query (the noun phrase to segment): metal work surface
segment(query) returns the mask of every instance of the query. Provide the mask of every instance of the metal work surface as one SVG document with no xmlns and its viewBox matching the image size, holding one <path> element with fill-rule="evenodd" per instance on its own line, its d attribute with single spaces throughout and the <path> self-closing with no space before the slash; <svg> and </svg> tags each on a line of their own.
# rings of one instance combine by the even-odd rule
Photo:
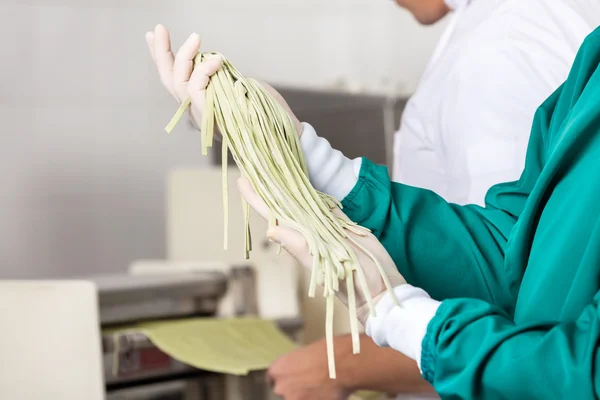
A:
<svg viewBox="0 0 600 400">
<path fill-rule="evenodd" d="M 105 379 L 109 392 L 128 387 L 135 387 L 157 381 L 169 381 L 179 379 L 183 377 L 196 377 L 213 376 L 214 374 L 198 370 L 174 359 L 161 351 L 143 334 L 139 332 L 132 331 L 115 335 L 103 335 L 102 341 Z M 302 328 L 302 318 L 290 318 L 275 321 L 279 328 L 289 336 L 294 339 Z M 118 370 L 113 369 L 115 358 L 118 357 Z M 118 347 L 118 353 L 115 355 L 115 347 Z M 259 374 L 258 370 L 254 375 Z"/>
<path fill-rule="evenodd" d="M 228 288 L 233 292 L 235 316 L 258 315 L 256 300 L 256 277 L 253 269 L 246 265 L 234 266 L 228 275 L 216 272 L 204 271 L 170 274 L 142 275 L 117 275 L 92 278 L 99 290 L 100 306 L 103 327 L 117 327 L 123 324 L 152 320 L 201 316 L 214 316 L 218 302 Z M 133 330 L 115 334 L 106 332 L 102 337 L 104 374 L 108 400 L 227 400 L 226 392 L 250 393 L 250 398 L 258 400 L 269 398 L 270 390 L 266 384 L 265 371 L 255 371 L 246 376 L 230 380 L 234 377 L 199 370 L 174 359 L 157 348 L 143 333 Z M 298 317 L 275 321 L 281 330 L 296 340 L 302 328 L 302 319 Z"/>
<path fill-rule="evenodd" d="M 99 292 L 100 318 L 102 326 L 132 322 L 147 319 L 213 314 L 216 309 L 218 301 L 225 293 L 227 289 L 227 275 L 218 272 L 201 271 L 190 273 L 180 273 L 168 275 L 132 275 L 124 274 L 95 277 L 90 278 L 96 283 Z"/>
</svg>

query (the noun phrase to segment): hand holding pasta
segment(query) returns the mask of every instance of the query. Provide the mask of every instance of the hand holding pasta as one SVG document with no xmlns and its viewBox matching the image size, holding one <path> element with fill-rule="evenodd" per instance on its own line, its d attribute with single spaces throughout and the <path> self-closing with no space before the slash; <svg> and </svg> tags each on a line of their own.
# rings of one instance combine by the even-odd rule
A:
<svg viewBox="0 0 600 400">
<path fill-rule="evenodd" d="M 378 257 L 385 259 L 385 265 L 393 265 L 385 250 L 373 252 L 360 238 L 368 235 L 369 231 L 348 220 L 344 215 L 334 210 L 342 207 L 333 197 L 317 191 L 311 185 L 299 140 L 301 125 L 278 93 L 264 85 L 239 73 L 230 62 L 218 53 L 190 53 L 199 49 L 199 40 L 192 35 L 173 60 L 167 31 L 159 26 L 154 34 L 147 34 L 148 43 L 160 73 L 162 82 L 181 104 L 166 130 L 170 132 L 191 104 L 192 117 L 201 131 L 201 142 L 203 154 L 212 146 L 215 121 L 222 135 L 222 160 L 227 160 L 228 150 L 258 199 L 264 204 L 263 213 L 272 228 L 280 224 L 300 234 L 305 240 L 306 251 L 303 255 L 304 264 L 312 266 L 309 296 L 315 297 L 317 285 L 322 285 L 327 303 L 326 330 L 330 376 L 335 379 L 335 366 L 333 356 L 333 301 L 337 292 L 346 302 L 349 309 L 354 354 L 359 352 L 358 313 L 365 319 L 368 312 L 374 313 L 373 293 L 380 294 L 384 288 L 393 293 L 393 285 Z M 223 188 L 225 233 L 224 244 L 226 249 L 228 220 L 227 203 L 227 163 L 223 162 Z M 244 203 L 246 242 L 246 257 L 251 249 L 249 222 L 249 205 Z M 402 283 L 397 273 L 392 280 L 394 284 Z"/>
<path fill-rule="evenodd" d="M 183 111 L 190 105 L 190 120 L 198 130 L 201 125 L 202 116 L 206 100 L 206 90 L 210 77 L 221 68 L 223 60 L 221 57 L 205 57 L 201 62 L 197 59 L 201 44 L 200 37 L 196 34 L 192 34 L 179 49 L 175 55 L 172 51 L 169 31 L 163 26 L 158 24 L 153 31 L 146 33 L 146 40 L 150 54 L 157 68 L 161 82 L 165 88 L 178 103 L 188 102 L 186 106 L 179 109 Z M 287 112 L 295 125 L 297 134 L 301 136 L 302 126 L 281 95 L 275 89 L 263 82 L 259 82 L 263 87 Z M 178 115 L 173 121 L 177 120 L 183 115 Z M 169 126 L 169 131 L 175 126 Z"/>
<path fill-rule="evenodd" d="M 393 287 L 406 283 L 405 279 L 401 276 L 392 259 L 378 239 L 372 233 L 358 234 L 348 229 L 345 240 L 354 251 L 357 256 L 357 261 L 363 272 L 368 294 L 376 303 L 378 297 L 385 293 L 387 288 L 384 277 L 388 277 L 390 282 Z M 314 259 L 310 252 L 308 241 L 301 233 L 287 226 L 281 224 L 269 228 L 267 235 L 270 240 L 280 245 L 304 267 L 314 271 Z M 356 270 L 350 280 L 346 276 L 346 285 L 341 285 L 336 293 L 337 297 L 347 306 L 349 305 L 349 296 L 355 292 L 355 302 L 358 320 L 365 325 L 370 311 L 368 305 L 369 297 L 357 286 Z M 238 187 L 242 196 L 251 207 L 264 218 L 268 219 L 270 211 L 266 204 L 256 193 L 247 179 L 239 178 Z M 338 218 L 351 224 L 347 217 L 337 206 L 332 211 Z M 349 284 L 354 284 L 355 288 L 349 288 Z"/>
</svg>

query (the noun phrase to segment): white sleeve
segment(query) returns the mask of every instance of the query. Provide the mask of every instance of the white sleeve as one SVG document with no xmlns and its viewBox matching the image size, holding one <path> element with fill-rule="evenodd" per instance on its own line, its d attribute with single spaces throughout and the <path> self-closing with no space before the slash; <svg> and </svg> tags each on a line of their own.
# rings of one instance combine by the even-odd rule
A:
<svg viewBox="0 0 600 400">
<path fill-rule="evenodd" d="M 518 180 L 523 170 L 528 141 L 534 115 L 539 105 L 561 84 L 568 73 L 568 64 L 550 54 L 542 54 L 529 47 L 521 48 L 515 39 L 504 38 L 472 47 L 458 59 L 446 78 L 439 95 L 442 100 L 438 119 L 432 129 L 438 134 L 437 139 L 444 157 L 442 168 L 446 171 L 450 201 L 463 204 L 468 203 L 483 204 L 488 189 L 495 184 Z"/>
<path fill-rule="evenodd" d="M 332 196 L 340 201 L 346 197 L 357 183 L 361 165 L 361 158 L 350 159 L 345 156 L 339 151 L 332 148 L 330 144 L 326 139 L 319 137 L 313 127 L 307 123 L 303 123 L 303 132 L 300 139 L 301 147 L 303 151 L 307 165 L 310 181 L 317 190 Z"/>
<path fill-rule="evenodd" d="M 424 290 L 405 284 L 394 288 L 395 295 L 401 306 L 396 305 L 390 293 L 386 293 L 376 305 L 376 316 L 369 317 L 366 324 L 366 332 L 374 341 L 378 345 L 382 347 L 390 347 L 415 360 L 421 368 L 421 358 L 422 342 L 426 334 L 428 324 L 435 315 L 441 302 L 433 300 Z"/>
</svg>

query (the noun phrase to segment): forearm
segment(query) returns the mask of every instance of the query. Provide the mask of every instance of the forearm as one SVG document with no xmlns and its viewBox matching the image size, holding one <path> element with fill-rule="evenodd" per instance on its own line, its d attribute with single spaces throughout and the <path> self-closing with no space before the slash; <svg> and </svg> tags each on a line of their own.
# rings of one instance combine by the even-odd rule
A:
<svg viewBox="0 0 600 400">
<path fill-rule="evenodd" d="M 349 159 L 340 151 L 333 148 L 326 139 L 319 137 L 313 127 L 306 123 L 302 123 L 303 130 L 300 143 L 305 157 L 309 177 L 312 184 L 317 190 L 330 195 L 341 201 L 348 195 L 357 183 L 362 161 L 360 158 L 356 159 Z"/>
<path fill-rule="evenodd" d="M 480 298 L 507 307 L 513 300 L 508 290 L 510 283 L 504 280 L 497 270 L 502 268 L 504 260 L 503 247 L 516 220 L 514 216 L 497 209 L 485 209 L 478 207 L 462 207 L 449 203 L 431 191 L 390 182 L 386 168 L 375 165 L 366 159 L 351 160 L 335 149 L 324 139 L 319 137 L 310 125 L 305 124 L 301 141 L 311 181 L 315 188 L 333 196 L 342 202 L 344 212 L 355 222 L 371 230 L 384 246 L 408 282 L 423 288 L 438 300 L 461 296 Z"/>
<path fill-rule="evenodd" d="M 598 339 L 600 335 L 600 322 L 597 302 L 587 305 L 576 320 L 555 324 L 548 322 L 517 324 L 512 320 L 512 316 L 495 306 L 477 299 L 451 299 L 441 303 L 429 298 L 419 289 L 406 285 L 395 287 L 395 294 L 402 307 L 395 306 L 392 296 L 387 294 L 377 303 L 377 315 L 367 320 L 367 332 L 377 345 L 390 347 L 418 361 L 423 375 L 436 389 L 442 398 L 531 399 L 568 398 L 598 398 L 600 381 L 597 365 L 599 359 L 598 350 Z"/>
<path fill-rule="evenodd" d="M 422 377 L 415 361 L 393 349 L 379 347 L 366 335 L 360 335 L 361 350 L 359 354 L 352 354 L 352 344 L 350 335 L 336 336 L 334 342 L 336 359 L 337 379 L 342 386 L 352 391 L 361 390 L 369 390 L 393 394 L 405 393 L 409 394 L 420 393 L 434 393 L 433 389 Z"/>
</svg>

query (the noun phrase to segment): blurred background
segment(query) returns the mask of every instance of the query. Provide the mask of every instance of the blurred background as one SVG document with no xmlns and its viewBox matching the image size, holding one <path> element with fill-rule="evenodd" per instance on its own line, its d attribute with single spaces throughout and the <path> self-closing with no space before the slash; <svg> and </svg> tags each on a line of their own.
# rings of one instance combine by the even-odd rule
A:
<svg viewBox="0 0 600 400">
<path fill-rule="evenodd" d="M 144 42 L 144 33 L 160 22 L 172 31 L 172 40 L 176 47 L 194 31 L 202 35 L 204 51 L 220 51 L 244 73 L 282 87 L 360 94 L 407 95 L 414 90 L 444 23 L 429 28 L 418 25 L 409 14 L 388 0 L 4 0 L 0 1 L 0 29 L 3 39 L 0 69 L 0 120 L 2 124 L 0 163 L 0 278 L 32 278 L 123 271 L 133 259 L 166 257 L 165 187 L 169 170 L 176 166 L 209 166 L 209 160 L 201 156 L 199 135 L 183 123 L 170 137 L 162 130 L 177 107 L 161 86 Z"/>
</svg>

